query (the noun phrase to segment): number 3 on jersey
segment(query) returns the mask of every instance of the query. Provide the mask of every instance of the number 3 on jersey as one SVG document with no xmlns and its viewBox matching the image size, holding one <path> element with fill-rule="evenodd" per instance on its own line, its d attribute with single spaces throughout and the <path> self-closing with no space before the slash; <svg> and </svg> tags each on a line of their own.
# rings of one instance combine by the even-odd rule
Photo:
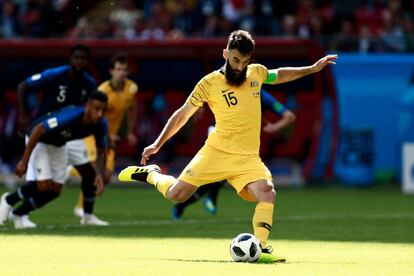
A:
<svg viewBox="0 0 414 276">
<path fill-rule="evenodd" d="M 228 106 L 229 107 L 231 107 L 231 105 L 237 105 L 238 101 L 236 97 L 232 95 L 235 93 L 233 92 L 230 92 L 226 93 L 222 95 L 225 99 Z"/>
<path fill-rule="evenodd" d="M 56 99 L 59 103 L 62 103 L 66 100 L 67 86 L 60 85 L 59 88 L 59 94 Z"/>
</svg>

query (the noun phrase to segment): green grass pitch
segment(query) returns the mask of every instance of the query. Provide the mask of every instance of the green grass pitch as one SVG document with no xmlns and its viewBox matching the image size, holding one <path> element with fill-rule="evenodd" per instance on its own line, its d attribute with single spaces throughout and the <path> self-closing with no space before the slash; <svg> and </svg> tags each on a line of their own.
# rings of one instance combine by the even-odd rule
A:
<svg viewBox="0 0 414 276">
<path fill-rule="evenodd" d="M 251 232 L 251 218 L 254 208 L 253 204 L 240 200 L 231 189 L 223 189 L 219 195 L 218 214 L 213 216 L 204 211 L 201 201 L 187 209 L 181 222 L 173 222 L 170 218 L 171 203 L 154 190 L 140 187 L 122 188 L 112 185 L 96 203 L 96 215 L 112 223 L 110 227 L 82 227 L 72 213 L 78 192 L 78 187 L 67 187 L 59 199 L 31 215 L 32 220 L 40 226 L 36 229 L 26 230 L 15 230 L 10 223 L 0 227 L 0 275 L 414 275 L 414 196 L 401 195 L 398 187 L 385 186 L 359 190 L 340 188 L 309 188 L 301 190 L 279 190 L 274 223 L 269 242 L 278 254 L 286 257 L 288 261 L 283 264 L 249 264 L 232 262 L 228 251 L 230 240 L 240 232 Z M 0 187 L 1 194 L 7 190 Z"/>
</svg>

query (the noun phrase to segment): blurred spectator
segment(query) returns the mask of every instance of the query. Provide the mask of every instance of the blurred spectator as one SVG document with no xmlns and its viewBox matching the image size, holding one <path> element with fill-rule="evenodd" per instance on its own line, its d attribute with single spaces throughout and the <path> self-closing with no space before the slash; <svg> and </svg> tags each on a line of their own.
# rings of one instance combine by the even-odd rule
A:
<svg viewBox="0 0 414 276">
<path fill-rule="evenodd" d="M 46 25 L 47 19 L 48 7 L 45 2 L 46 1 L 40 0 L 28 0 L 26 8 L 23 12 L 21 16 L 22 34 L 27 37 L 45 37 L 48 31 L 47 28 L 47 23 Z"/>
<path fill-rule="evenodd" d="M 248 20 L 254 20 L 254 30 L 251 31 L 259 35 L 276 35 L 279 31 L 280 27 L 277 19 L 275 15 L 275 8 L 271 0 L 262 0 L 258 1 L 253 1 L 250 8 L 250 12 Z"/>
<path fill-rule="evenodd" d="M 296 17 L 290 14 L 288 14 L 284 16 L 282 20 L 282 26 L 281 35 L 285 37 L 292 38 L 297 37 L 297 24 Z"/>
<path fill-rule="evenodd" d="M 143 17 L 143 12 L 138 10 L 135 5 L 131 0 L 122 0 L 120 3 L 120 7 L 112 11 L 109 16 L 110 22 L 113 26 L 113 36 L 119 38 L 124 38 L 131 39 L 136 36 L 135 25 L 136 27 L 136 21 L 142 17 Z"/>
<path fill-rule="evenodd" d="M 398 52 L 402 52 L 404 49 L 404 37 L 403 30 L 401 22 L 401 18 L 397 17 L 394 17 L 392 12 L 389 9 L 384 15 L 384 24 L 383 29 L 380 34 L 380 41 L 382 50 L 387 51 Z"/>
<path fill-rule="evenodd" d="M 358 51 L 361 53 L 366 53 L 374 51 L 376 48 L 376 44 L 370 29 L 367 25 L 364 25 L 360 27 L 360 29 L 358 43 Z"/>
<path fill-rule="evenodd" d="M 341 27 L 339 33 L 338 33 L 334 35 L 332 40 L 331 49 L 334 51 L 357 51 L 358 49 L 357 38 L 356 34 L 354 30 L 354 26 L 351 20 L 343 20 L 341 23 Z"/>
<path fill-rule="evenodd" d="M 107 0 L 94 1 L 90 0 L 78 1 L 72 0 L 2 0 L 0 7 L 0 36 L 5 38 L 26 37 L 56 37 L 99 38 L 112 37 L 124 39 L 162 40 L 169 39 L 179 39 L 196 36 L 207 37 L 223 37 L 233 30 L 239 28 L 247 30 L 258 36 L 275 36 L 317 40 L 328 50 L 371 52 L 376 51 L 392 51 L 397 52 L 414 51 L 413 31 L 414 1 L 408 0 L 297 0 L 293 1 L 261 0 L 124 0 L 117 1 Z"/>
<path fill-rule="evenodd" d="M 406 51 L 413 52 L 414 50 L 414 23 L 413 18 L 411 15 L 407 14 L 405 14 L 403 18 L 403 22 L 402 23 L 403 27 L 404 47 L 405 45 L 404 50 Z"/>
<path fill-rule="evenodd" d="M 4 1 L 1 7 L 1 11 L 2 17 L 0 17 L 0 36 L 6 38 L 14 38 L 18 36 L 20 32 L 20 24 L 18 20 L 19 9 L 17 5 L 12 1 L 14 0 L 4 0 Z"/>
</svg>

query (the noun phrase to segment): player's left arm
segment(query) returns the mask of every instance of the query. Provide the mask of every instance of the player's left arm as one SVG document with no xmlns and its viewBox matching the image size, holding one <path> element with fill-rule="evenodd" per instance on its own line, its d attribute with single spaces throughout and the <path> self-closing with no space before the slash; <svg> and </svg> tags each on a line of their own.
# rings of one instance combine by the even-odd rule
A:
<svg viewBox="0 0 414 276">
<path fill-rule="evenodd" d="M 269 93 L 263 89 L 261 91 L 261 103 L 264 110 L 269 110 L 273 113 L 277 115 L 281 116 L 281 119 L 274 123 L 267 121 L 263 128 L 264 131 L 270 133 L 275 133 L 288 126 L 292 124 L 296 120 L 296 116 L 293 112 L 288 109 L 281 103 Z"/>
<path fill-rule="evenodd" d="M 134 145 L 137 143 L 137 139 L 135 134 L 135 130 L 137 114 L 137 110 L 135 101 L 135 97 L 132 97 L 131 102 L 132 103 L 128 106 L 127 115 L 128 120 L 127 121 L 127 136 L 128 142 L 130 145 Z M 135 90 L 134 95 L 136 92 Z M 137 87 L 136 84 L 135 87 Z"/>
<path fill-rule="evenodd" d="M 111 176 L 107 171 L 106 164 L 107 153 L 109 146 L 109 137 L 107 120 L 104 118 L 99 122 L 99 127 L 94 134 L 96 142 L 97 152 L 97 156 L 95 164 L 95 168 L 96 174 L 94 185 L 97 187 L 96 194 L 99 195 L 103 193 L 105 185 L 109 183 Z"/>
<path fill-rule="evenodd" d="M 301 67 L 282 67 L 277 69 L 273 69 L 269 70 L 267 78 L 264 83 L 269 84 L 276 84 L 283 83 L 295 80 L 308 75 L 319 72 L 329 64 L 334 64 L 337 58 L 337 54 L 333 55 L 327 55 L 316 62 L 313 65 Z"/>
</svg>

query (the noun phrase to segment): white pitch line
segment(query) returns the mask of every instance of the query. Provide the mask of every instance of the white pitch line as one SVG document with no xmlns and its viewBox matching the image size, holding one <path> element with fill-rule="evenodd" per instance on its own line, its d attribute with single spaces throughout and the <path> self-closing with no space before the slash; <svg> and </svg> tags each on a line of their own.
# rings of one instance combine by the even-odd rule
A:
<svg viewBox="0 0 414 276">
<path fill-rule="evenodd" d="M 223 224 L 232 223 L 251 223 L 250 218 L 218 218 L 196 219 L 185 219 L 185 218 L 179 221 L 174 221 L 170 219 L 156 220 L 145 220 L 123 221 L 110 222 L 110 226 L 128 226 L 161 225 L 194 224 L 204 223 L 205 224 L 214 224 L 218 223 Z M 414 219 L 414 214 L 408 213 L 395 213 L 393 214 L 358 215 L 357 216 L 325 215 L 309 215 L 287 216 L 276 218 L 276 221 L 310 221 L 333 220 L 342 220 L 355 219 L 372 220 L 385 219 L 383 220 L 402 219 Z M 38 229 L 47 229 L 47 230 L 71 228 L 86 228 L 91 227 L 78 224 L 64 224 L 62 225 L 38 225 Z M 0 226 L 0 232 L 6 232 L 14 229 L 10 227 L 4 228 Z"/>
</svg>

